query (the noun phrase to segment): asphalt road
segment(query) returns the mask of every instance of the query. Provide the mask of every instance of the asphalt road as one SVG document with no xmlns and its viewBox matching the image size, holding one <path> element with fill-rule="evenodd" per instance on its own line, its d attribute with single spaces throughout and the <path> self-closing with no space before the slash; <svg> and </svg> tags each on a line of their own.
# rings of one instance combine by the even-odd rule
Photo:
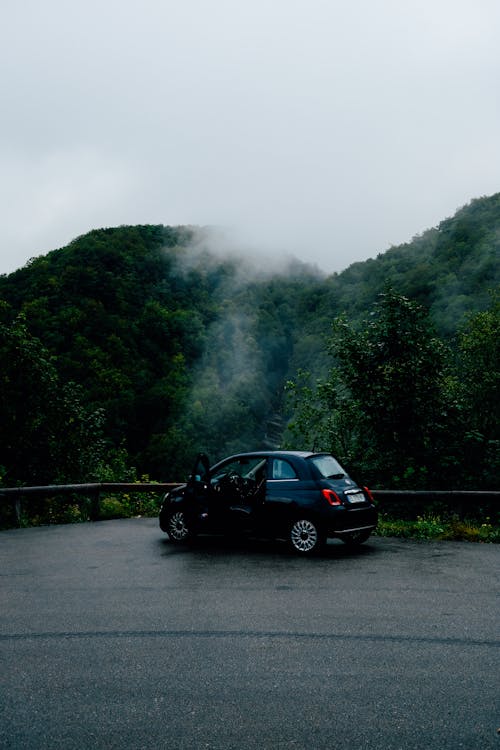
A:
<svg viewBox="0 0 500 750">
<path fill-rule="evenodd" d="M 239 546 L 218 540 L 204 540 L 192 549 L 173 546 L 151 518 L 0 532 L 0 749 L 84 750 L 121 748 L 167 750 L 346 750 L 367 748 L 379 750 L 486 750 L 500 747 L 500 689 L 499 598 L 500 546 L 445 542 L 427 543 L 372 538 L 361 550 L 352 553 L 340 543 L 331 543 L 321 558 L 296 558 L 278 544 L 248 543 Z"/>
</svg>

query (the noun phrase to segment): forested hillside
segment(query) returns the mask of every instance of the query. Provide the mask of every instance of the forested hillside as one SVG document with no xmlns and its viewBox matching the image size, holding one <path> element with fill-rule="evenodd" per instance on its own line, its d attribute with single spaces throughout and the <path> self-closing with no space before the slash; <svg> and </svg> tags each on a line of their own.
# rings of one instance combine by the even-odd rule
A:
<svg viewBox="0 0 500 750">
<path fill-rule="evenodd" d="M 465 314 L 485 309 L 490 303 L 490 290 L 498 287 L 500 280 L 500 192 L 491 197 L 474 200 L 436 228 L 429 229 L 413 239 L 411 243 L 391 248 L 376 258 L 352 265 L 343 272 L 328 279 L 329 295 L 327 308 L 347 312 L 354 317 L 360 317 L 372 303 L 387 281 L 398 291 L 426 307 L 439 334 L 447 338 L 454 336 Z"/>
<path fill-rule="evenodd" d="M 1 483 L 5 486 L 63 481 L 88 481 L 146 474 L 158 480 L 174 480 L 184 477 L 197 450 L 204 450 L 214 459 L 232 451 L 286 443 L 311 448 L 300 441 L 327 442 L 342 452 L 332 436 L 341 426 L 312 437 L 303 406 L 309 404 L 309 416 L 329 407 L 310 386 L 318 377 L 331 384 L 331 367 L 342 359 L 330 342 L 333 321 L 343 314 L 353 330 L 369 327 L 382 293 L 424 308 L 430 315 L 423 336 L 439 339 L 447 351 L 441 374 L 446 373 L 454 431 L 469 413 L 459 397 L 457 368 L 469 357 L 470 377 L 478 381 L 473 364 L 471 331 L 476 327 L 485 376 L 490 399 L 498 391 L 492 342 L 498 321 L 498 305 L 491 293 L 499 284 L 500 196 L 476 200 L 409 243 L 328 277 L 298 261 L 272 273 L 237 254 L 219 254 L 211 236 L 193 227 L 140 226 L 95 230 L 5 276 L 0 276 L 0 403 Z M 483 435 L 479 424 L 468 425 L 483 446 L 481 467 L 498 437 L 493 428 Z M 309 393 L 294 402 L 284 384 L 292 381 L 295 400 L 306 370 Z M 359 338 L 355 357 L 363 364 L 366 346 L 378 346 L 374 340 Z M 384 461 L 366 468 L 382 482 Z M 343 457 L 365 468 L 350 446 Z M 486 391 L 475 395 L 477 407 Z M 347 419 L 344 402 L 339 418 Z"/>
</svg>

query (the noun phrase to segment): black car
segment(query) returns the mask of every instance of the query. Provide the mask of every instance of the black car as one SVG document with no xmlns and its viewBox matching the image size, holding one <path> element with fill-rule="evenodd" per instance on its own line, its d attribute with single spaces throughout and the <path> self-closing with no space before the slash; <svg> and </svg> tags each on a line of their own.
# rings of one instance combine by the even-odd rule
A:
<svg viewBox="0 0 500 750">
<path fill-rule="evenodd" d="M 331 454 L 291 451 L 264 451 L 233 455 L 210 467 L 207 457 L 201 453 L 197 458 L 194 470 L 188 482 L 168 493 L 163 500 L 159 518 L 160 527 L 175 542 L 187 542 L 199 534 L 242 534 L 286 540 L 295 551 L 307 555 L 319 549 L 329 537 L 336 537 L 351 545 L 362 544 L 377 525 L 377 511 L 369 490 L 358 486 L 346 473 Z"/>
</svg>

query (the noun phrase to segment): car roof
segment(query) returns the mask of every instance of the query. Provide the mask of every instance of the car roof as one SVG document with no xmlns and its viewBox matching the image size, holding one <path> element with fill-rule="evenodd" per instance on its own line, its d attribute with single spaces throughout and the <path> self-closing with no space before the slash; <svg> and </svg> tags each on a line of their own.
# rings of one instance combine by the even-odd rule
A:
<svg viewBox="0 0 500 750">
<path fill-rule="evenodd" d="M 263 449 L 258 451 L 244 452 L 237 453 L 222 459 L 217 463 L 219 463 L 228 459 L 242 457 L 240 456 L 251 457 L 267 456 L 274 457 L 286 456 L 292 457 L 307 458 L 318 455 L 328 455 L 327 452 L 317 452 L 293 450 L 267 450 Z"/>
</svg>

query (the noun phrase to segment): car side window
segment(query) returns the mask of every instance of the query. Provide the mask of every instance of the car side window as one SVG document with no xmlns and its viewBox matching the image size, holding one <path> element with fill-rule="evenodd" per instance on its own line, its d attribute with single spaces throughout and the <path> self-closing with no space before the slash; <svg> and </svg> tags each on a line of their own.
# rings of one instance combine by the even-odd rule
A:
<svg viewBox="0 0 500 750">
<path fill-rule="evenodd" d="M 297 475 L 292 465 L 288 461 L 281 459 L 274 458 L 272 461 L 271 474 L 270 478 L 274 480 L 284 480 L 297 479 Z"/>
</svg>

